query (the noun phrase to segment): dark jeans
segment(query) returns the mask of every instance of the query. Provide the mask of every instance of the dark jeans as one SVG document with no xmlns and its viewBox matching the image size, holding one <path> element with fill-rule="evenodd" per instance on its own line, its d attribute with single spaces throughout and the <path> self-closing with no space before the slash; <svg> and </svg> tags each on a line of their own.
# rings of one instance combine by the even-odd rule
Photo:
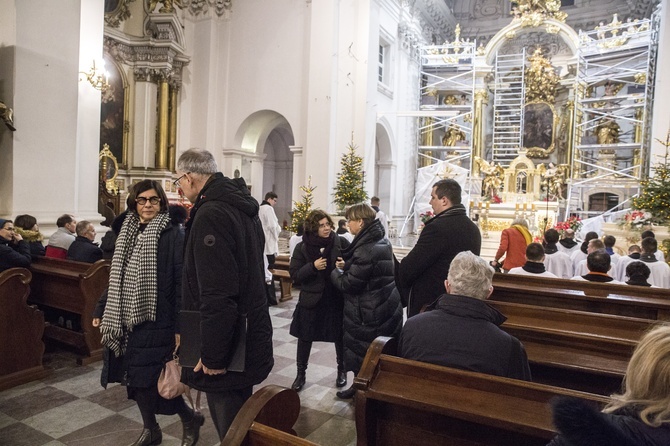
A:
<svg viewBox="0 0 670 446">
<path fill-rule="evenodd" d="M 266 257 L 268 261 L 268 268 L 271 269 L 274 267 L 274 262 L 275 264 L 276 256 L 273 254 L 269 254 L 271 255 L 266 255 Z"/>
<path fill-rule="evenodd" d="M 234 419 L 244 403 L 252 395 L 253 385 L 245 388 L 237 390 L 232 390 L 221 392 L 207 392 L 206 394 L 211 417 L 217 431 L 221 440 L 224 438 Z"/>
</svg>

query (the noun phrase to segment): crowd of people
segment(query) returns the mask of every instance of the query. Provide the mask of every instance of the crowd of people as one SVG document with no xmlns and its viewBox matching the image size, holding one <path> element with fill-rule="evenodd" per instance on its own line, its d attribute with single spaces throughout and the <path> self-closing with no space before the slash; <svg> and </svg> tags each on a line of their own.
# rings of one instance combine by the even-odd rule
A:
<svg viewBox="0 0 670 446">
<path fill-rule="evenodd" d="M 125 212 L 116 218 L 101 250 L 95 242 L 95 225 L 68 214 L 61 216 L 45 248 L 35 217 L 20 214 L 14 221 L 0 219 L 0 271 L 13 267 L 28 267 L 35 256 L 55 257 L 90 263 L 111 255 L 110 282 L 95 311 L 93 325 L 101 330 L 104 355 L 101 384 L 122 383 L 138 407 L 145 427 L 133 446 L 160 444 L 163 436 L 156 415 L 179 415 L 183 426 L 182 446 L 197 444 L 204 416 L 185 403 L 183 396 L 168 399 L 158 394 L 157 383 L 166 361 L 189 350 L 200 360 L 183 368 L 182 379 L 189 387 L 205 392 L 212 420 L 221 439 L 225 436 L 235 416 L 257 384 L 266 379 L 273 367 L 272 328 L 269 307 L 277 304 L 271 270 L 276 260 L 281 227 L 273 208 L 280 197 L 269 191 L 259 206 L 242 178 L 231 179 L 220 173 L 211 152 L 191 149 L 179 156 L 175 185 L 193 205 L 188 215 L 183 207 L 172 208 L 159 181 L 143 180 L 131 187 Z M 490 265 L 480 257 L 481 234 L 461 203 L 461 187 L 455 180 L 443 179 L 433 184 L 430 203 L 435 216 L 426 223 L 413 249 L 399 263 L 388 238 L 388 220 L 377 199 L 348 207 L 337 229 L 330 215 L 319 209 L 312 210 L 290 243 L 290 276 L 299 293 L 289 333 L 296 338 L 296 377 L 291 388 L 300 392 L 308 383 L 307 372 L 312 342 L 331 342 L 335 348 L 337 398 L 348 400 L 356 395 L 353 386 L 346 388 L 349 372 L 359 373 L 368 347 L 377 336 L 398 337 L 399 354 L 405 358 L 522 380 L 532 380 L 524 344 L 500 328 L 506 317 L 485 302 L 492 292 L 494 272 L 640 286 L 670 288 L 670 269 L 660 254 L 653 233 L 643 233 L 641 243 L 630 247 L 625 257 L 614 253 L 615 238 L 588 233 L 580 246 L 573 231 L 545 230 L 543 243 L 533 243 L 526 220 L 518 219 L 502 232 L 500 247 Z M 649 388 L 654 378 L 670 384 L 670 353 L 669 328 L 662 327 L 647 335 L 637 348 L 629 367 L 623 392 L 600 415 L 572 400 L 556 404 L 556 423 L 562 433 L 552 444 L 570 444 L 577 430 L 564 420 L 584 411 L 627 438 L 629 429 L 667 438 L 668 398 Z M 245 358 L 241 369 L 232 367 L 233 355 L 241 343 Z M 197 313 L 196 322 L 180 318 L 181 313 Z M 660 368 L 641 374 L 646 363 Z"/>
</svg>

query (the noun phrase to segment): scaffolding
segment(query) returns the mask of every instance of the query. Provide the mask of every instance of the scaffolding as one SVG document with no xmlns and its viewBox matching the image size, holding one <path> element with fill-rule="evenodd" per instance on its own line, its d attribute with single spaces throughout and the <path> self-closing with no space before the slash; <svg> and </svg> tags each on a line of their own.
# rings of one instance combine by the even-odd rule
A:
<svg viewBox="0 0 670 446">
<path fill-rule="evenodd" d="M 651 123 L 660 15 L 657 10 L 650 19 L 621 23 L 615 17 L 611 24 L 597 26 L 595 30 L 586 33 L 580 32 L 580 44 L 578 50 L 577 80 L 575 93 L 574 154 L 571 165 L 572 178 L 569 183 L 566 205 L 566 215 L 579 210 L 590 208 L 586 194 L 597 187 L 625 190 L 625 200 L 639 192 L 639 182 L 649 174 L 651 135 Z"/>
<path fill-rule="evenodd" d="M 522 143 L 524 124 L 523 120 L 525 99 L 525 88 L 524 77 L 526 54 L 525 47 L 520 54 L 497 54 L 495 61 L 493 140 L 492 153 L 492 163 L 507 167 L 518 156 Z"/>
</svg>

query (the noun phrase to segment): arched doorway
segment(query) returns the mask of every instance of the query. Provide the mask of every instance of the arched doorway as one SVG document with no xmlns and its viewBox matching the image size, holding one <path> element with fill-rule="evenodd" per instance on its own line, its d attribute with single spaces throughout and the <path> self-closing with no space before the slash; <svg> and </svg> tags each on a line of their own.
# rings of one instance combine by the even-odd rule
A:
<svg viewBox="0 0 670 446">
<path fill-rule="evenodd" d="M 375 147 L 375 177 L 374 194 L 380 198 L 380 208 L 390 217 L 395 211 L 395 207 L 391 200 L 392 192 L 393 175 L 395 168 L 393 161 L 393 155 L 392 140 L 388 124 L 383 118 L 376 124 Z"/>
</svg>

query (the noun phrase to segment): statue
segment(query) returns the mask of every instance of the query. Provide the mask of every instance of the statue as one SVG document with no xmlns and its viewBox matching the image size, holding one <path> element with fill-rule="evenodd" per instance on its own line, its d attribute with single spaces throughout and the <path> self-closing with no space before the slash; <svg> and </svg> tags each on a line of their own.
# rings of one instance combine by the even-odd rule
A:
<svg viewBox="0 0 670 446">
<path fill-rule="evenodd" d="M 528 59 L 531 64 L 525 70 L 524 74 L 526 85 L 526 103 L 530 103 L 536 101 L 545 101 L 552 104 L 555 102 L 555 95 L 556 89 L 560 81 L 559 77 L 556 73 L 556 69 L 552 66 L 550 61 L 543 56 L 542 49 L 538 47 Z"/>
<path fill-rule="evenodd" d="M 15 131 L 16 129 L 13 124 L 13 111 L 11 108 L 4 104 L 4 102 L 0 101 L 0 118 L 11 131 Z"/>
<path fill-rule="evenodd" d="M 456 146 L 457 142 L 460 141 L 465 140 L 466 135 L 457 125 L 451 124 L 447 130 L 442 138 L 442 145 L 448 147 L 452 147 Z"/>
<path fill-rule="evenodd" d="M 597 143 L 601 145 L 608 145 L 615 144 L 619 143 L 619 139 L 620 127 L 616 122 L 610 118 L 601 118 L 601 119 L 598 125 L 595 129 L 597 139 Z"/>
<path fill-rule="evenodd" d="M 561 200 L 565 199 L 563 192 L 563 186 L 568 173 L 568 166 L 564 164 L 563 165 L 555 166 L 552 162 L 548 166 L 541 164 L 537 167 L 543 179 L 543 184 L 545 185 L 547 193 L 547 197 L 552 196 Z"/>
<path fill-rule="evenodd" d="M 480 170 L 485 176 L 482 182 L 482 190 L 483 194 L 486 198 L 491 199 L 496 196 L 498 196 L 498 192 L 503 184 L 504 171 L 501 165 L 492 164 L 477 156 L 474 161 L 479 165 Z"/>
</svg>

